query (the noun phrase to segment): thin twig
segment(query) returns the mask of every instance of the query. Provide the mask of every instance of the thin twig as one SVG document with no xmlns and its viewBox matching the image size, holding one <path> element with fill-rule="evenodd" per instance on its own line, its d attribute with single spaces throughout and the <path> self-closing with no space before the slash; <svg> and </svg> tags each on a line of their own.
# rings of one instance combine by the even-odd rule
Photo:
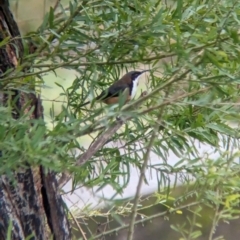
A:
<svg viewBox="0 0 240 240">
<path fill-rule="evenodd" d="M 61 1 L 62 0 L 56 0 L 55 4 L 53 8 L 54 12 L 55 12 L 59 5 Z"/>
<path fill-rule="evenodd" d="M 61 64 L 62 67 L 63 66 L 65 65 L 70 66 L 77 66 L 75 67 L 84 66 L 89 66 L 96 65 L 100 66 L 107 65 L 113 65 L 126 64 L 142 62 L 146 62 L 150 61 L 159 60 L 173 56 L 177 55 L 174 53 L 169 53 L 167 54 L 163 53 L 156 56 L 149 57 L 141 59 L 127 59 L 116 61 L 108 61 L 90 62 L 84 62 L 80 61 L 75 63 L 73 63 L 70 65 L 70 62 L 63 62 L 64 65 Z M 36 64 L 32 65 L 32 67 L 37 68 L 43 68 L 54 67 L 58 68 L 58 67 L 60 64 L 54 64 L 50 63 L 52 64 Z M 79 60 L 79 56 L 78 55 L 75 59 L 75 60 Z M 72 60 L 70 61 L 72 62 Z"/>
<path fill-rule="evenodd" d="M 40 68 L 44 68 L 46 67 L 48 69 L 41 70 L 37 72 L 27 73 L 20 75 L 7 76 L 6 78 L 2 78 L 0 82 L 8 82 L 11 80 L 17 79 L 20 77 L 25 77 L 34 76 L 54 70 L 55 70 L 62 67 L 69 66 L 79 66 L 77 67 L 84 66 L 89 66 L 96 65 L 100 66 L 105 65 L 113 65 L 135 63 L 143 62 L 147 62 L 157 60 L 177 55 L 175 53 L 163 54 L 159 56 L 154 56 L 150 58 L 137 59 L 131 60 L 114 61 L 100 62 L 81 62 L 73 63 L 74 61 L 79 60 L 80 57 L 83 57 L 93 51 L 94 51 L 100 47 L 97 47 L 93 49 L 86 53 L 82 56 L 78 56 L 74 58 L 67 62 L 63 62 L 59 64 L 38 64 L 34 65 L 31 63 L 27 62 L 22 64 L 21 67 L 23 68 L 31 66 L 31 67 Z M 213 41 L 213 42 L 200 46 L 190 49 L 194 52 L 199 51 L 209 46 L 215 45 L 216 41 Z M 229 39 L 231 37 L 227 37 L 223 39 L 220 40 L 224 41 Z M 36 52 L 37 55 L 39 55 L 39 48 Z M 43 51 L 42 49 L 41 52 Z"/>
<path fill-rule="evenodd" d="M 137 215 L 137 208 L 140 197 L 140 194 L 143 182 L 145 177 L 145 173 L 147 166 L 149 158 L 150 153 L 155 139 L 157 135 L 158 130 L 157 132 L 158 125 L 156 126 L 155 124 L 154 128 L 154 132 L 153 130 L 149 143 L 147 147 L 146 152 L 143 157 L 143 164 L 141 169 L 140 176 L 137 187 L 133 204 L 132 214 L 129 226 L 128 236 L 127 238 L 128 240 L 132 240 L 133 238 L 134 231 L 135 219 Z M 161 121 L 162 116 L 164 109 L 165 106 L 162 106 L 158 115 L 158 121 Z M 166 93 L 165 99 L 168 96 L 169 92 L 168 90 Z M 169 87 L 171 86 L 170 84 Z"/>
<path fill-rule="evenodd" d="M 195 202 L 184 205 L 174 209 L 170 209 L 166 211 L 159 213 L 156 214 L 149 217 L 147 217 L 143 219 L 137 221 L 136 220 L 134 224 L 136 225 L 142 223 L 153 220 L 154 219 L 159 217 L 164 216 L 173 212 L 175 212 L 189 207 L 194 206 L 201 204 L 201 202 L 199 201 L 197 202 Z M 119 232 L 119 231 L 127 228 L 130 226 L 127 224 L 124 225 L 119 227 L 105 232 L 101 234 L 95 236 L 91 239 L 99 239 L 99 238 L 110 234 Z"/>
<path fill-rule="evenodd" d="M 149 143 L 145 154 L 144 155 L 144 161 L 141 169 L 140 176 L 137 187 L 133 204 L 132 214 L 129 226 L 129 228 L 127 240 L 132 240 L 133 238 L 134 229 L 136 214 L 137 216 L 137 208 L 140 197 L 140 193 L 142 185 L 143 182 L 145 177 L 145 173 L 147 166 L 151 149 L 155 139 L 156 135 L 156 131 L 153 131 L 151 138 Z"/>
<path fill-rule="evenodd" d="M 213 219 L 212 224 L 209 235 L 209 240 L 213 240 L 213 236 L 215 232 L 217 224 L 218 224 L 219 220 L 219 205 L 217 205 L 215 211 Z"/>
<path fill-rule="evenodd" d="M 99 66 L 108 65 L 130 64 L 131 63 L 148 62 L 152 61 L 159 60 L 166 58 L 172 57 L 178 55 L 175 53 L 161 53 L 157 55 L 150 57 L 139 59 L 127 59 L 116 61 L 112 61 L 88 62 L 83 62 L 71 63 L 73 62 L 72 60 L 70 61 L 58 64 L 52 64 L 54 63 L 48 64 L 31 64 L 30 66 L 34 68 L 54 68 L 54 69 L 65 66 L 77 66 L 75 67 L 84 66 L 90 66 L 95 65 Z M 191 49 L 191 52 L 196 52 L 200 51 L 205 48 L 213 45 L 217 42 L 216 41 L 212 41 L 212 42 L 199 46 L 195 47 Z M 224 41 L 229 40 L 230 37 L 226 37 L 226 38 L 220 40 Z M 74 61 L 79 59 L 79 58 L 83 56 L 78 56 L 74 58 Z"/>
<path fill-rule="evenodd" d="M 64 62 L 58 65 L 60 66 L 57 67 L 51 67 L 47 69 L 36 72 L 24 73 L 26 74 L 19 75 L 13 75 L 14 72 L 11 74 L 14 76 L 7 76 L 6 78 L 2 78 L 1 81 L 3 82 L 10 82 L 10 80 L 18 79 L 20 77 L 24 78 L 30 76 L 36 76 L 43 73 L 49 72 L 56 69 L 66 65 Z M 92 49 L 91 49 L 82 55 L 81 57 L 83 57 L 91 53 L 99 48 L 100 47 L 96 47 Z M 21 65 L 21 68 L 28 67 L 32 66 L 28 64 L 27 63 L 27 62 Z M 78 58 L 79 60 L 79 56 L 70 60 L 69 63 L 76 61 Z M 3 88 L 6 83 L 5 83 L 2 85 L 2 89 Z"/>
<path fill-rule="evenodd" d="M 233 4 L 233 5 L 230 9 L 223 21 L 222 24 L 221 28 L 219 29 L 218 30 L 218 34 L 216 38 L 217 42 L 219 40 L 220 36 L 220 35 L 222 31 L 225 26 L 226 23 L 229 18 L 229 17 L 236 5 L 239 1 L 240 0 L 236 0 Z"/>
<path fill-rule="evenodd" d="M 87 240 L 87 239 L 85 235 L 85 234 L 82 229 L 78 222 L 71 211 L 69 209 L 69 212 L 73 220 L 77 226 L 82 235 L 83 239 L 86 240 Z"/>
<path fill-rule="evenodd" d="M 61 34 L 70 24 L 76 16 L 76 15 L 80 13 L 80 12 L 83 8 L 82 4 L 80 4 L 64 23 L 56 30 L 56 34 L 51 34 L 48 38 L 46 42 L 45 42 L 38 48 L 37 53 L 40 54 L 48 45 L 50 43 L 56 38 L 56 35 Z"/>
<path fill-rule="evenodd" d="M 194 91 L 193 91 L 189 93 L 183 94 L 173 98 L 168 99 L 170 100 L 165 101 L 160 104 L 153 107 L 149 107 L 141 112 L 140 114 L 144 114 L 156 109 L 158 109 L 166 105 L 168 105 L 178 101 L 182 99 L 183 98 L 189 97 L 197 94 L 203 92 L 205 92 L 211 89 L 212 87 L 213 86 L 204 88 Z"/>
</svg>

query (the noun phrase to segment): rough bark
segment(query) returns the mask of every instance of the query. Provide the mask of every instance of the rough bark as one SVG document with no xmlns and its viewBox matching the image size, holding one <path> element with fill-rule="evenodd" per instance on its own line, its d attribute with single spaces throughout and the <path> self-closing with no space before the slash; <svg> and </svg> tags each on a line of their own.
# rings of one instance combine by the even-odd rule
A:
<svg viewBox="0 0 240 240">
<path fill-rule="evenodd" d="M 13 173 L 13 178 L 6 175 L 0 176 L 0 239 L 6 239 L 9 226 L 12 222 L 11 239 L 24 239 L 30 236 L 33 239 L 45 240 L 53 237 L 58 240 L 71 238 L 68 222 L 64 209 L 63 201 L 57 191 L 57 187 L 56 174 L 46 170 L 41 166 L 35 167 L 31 167 L 26 162 L 26 166 Z M 13 70 L 20 62 L 23 55 L 23 47 L 18 27 L 9 9 L 9 5 L 7 0 L 0 0 L 0 42 L 10 37 L 10 42 L 0 48 L 0 79 L 8 70 Z M 8 105 L 11 101 L 12 113 L 12 117 L 16 119 L 20 117 L 23 108 L 25 113 L 34 108 L 28 118 L 34 119 L 43 118 L 43 111 L 40 99 L 35 94 L 23 92 L 16 90 L 9 90 L 2 85 L 0 80 L 0 87 L 1 95 L 0 99 L 1 105 Z M 0 151 L 0 159 L 3 153 Z"/>
</svg>

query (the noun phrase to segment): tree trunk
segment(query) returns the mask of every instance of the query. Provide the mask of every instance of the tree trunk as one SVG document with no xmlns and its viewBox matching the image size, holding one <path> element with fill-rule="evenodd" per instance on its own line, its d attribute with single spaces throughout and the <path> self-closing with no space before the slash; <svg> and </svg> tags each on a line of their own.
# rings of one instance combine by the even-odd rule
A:
<svg viewBox="0 0 240 240">
<path fill-rule="evenodd" d="M 0 240 L 6 239 L 9 231 L 11 239 L 24 239 L 31 236 L 29 239 L 40 239 L 44 240 L 52 238 L 58 240 L 71 238 L 68 221 L 64 209 L 64 204 L 57 190 L 56 174 L 45 169 L 41 166 L 36 167 L 32 167 L 27 164 L 24 168 L 18 168 L 19 171 L 11 172 L 11 176 L 3 174 L 0 178 Z M 0 0 L 0 42 L 8 38 L 10 39 L 7 44 L 0 47 L 0 74 L 2 75 L 8 70 L 14 70 L 19 64 L 23 55 L 23 47 L 18 27 L 9 9 L 9 5 L 8 0 Z M 21 115 L 21 111 L 26 113 L 34 109 L 29 116 L 30 119 L 39 119 L 43 117 L 43 111 L 40 98 L 32 93 L 28 93 L 15 90 L 11 90 L 3 87 L 5 83 L 1 84 L 0 78 L 0 101 L 2 106 L 9 106 L 11 103 L 12 117 L 17 120 Z M 1 158 L 7 159 L 7 154 L 4 149 L 0 149 L 0 165 L 4 163 Z"/>
</svg>

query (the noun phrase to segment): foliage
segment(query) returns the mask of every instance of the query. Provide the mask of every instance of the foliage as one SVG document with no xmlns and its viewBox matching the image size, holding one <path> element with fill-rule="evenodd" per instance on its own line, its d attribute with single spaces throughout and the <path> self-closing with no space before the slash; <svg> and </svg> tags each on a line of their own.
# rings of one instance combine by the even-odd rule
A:
<svg viewBox="0 0 240 240">
<path fill-rule="evenodd" d="M 39 92 L 45 83 L 43 75 L 60 68 L 70 69 L 76 71 L 76 78 L 68 89 L 56 82 L 56 86 L 64 99 L 61 113 L 55 116 L 54 103 L 50 113 L 52 126 L 49 130 L 43 121 L 34 122 L 26 121 L 23 113 L 18 121 L 10 120 L 10 109 L 0 108 L 0 146 L 2 153 L 0 173 L 9 173 L 27 161 L 32 165 L 41 164 L 58 172 L 69 171 L 74 175 L 74 187 L 81 183 L 87 186 L 98 186 L 100 189 L 110 184 L 119 194 L 126 187 L 130 178 L 130 167 L 137 167 L 144 174 L 144 169 L 152 169 L 159 179 L 159 188 L 166 199 L 170 194 L 170 186 L 175 187 L 174 180 L 169 180 L 170 176 L 179 177 L 188 186 L 193 183 L 176 202 L 187 201 L 189 195 L 193 195 L 197 203 L 205 205 L 214 210 L 213 225 L 209 238 L 213 240 L 213 233 L 219 221 L 232 219 L 239 214 L 236 203 L 239 199 L 239 167 L 234 160 L 238 155 L 238 132 L 230 123 L 239 124 L 238 94 L 240 58 L 239 39 L 240 1 L 224 0 L 217 1 L 181 0 L 171 3 L 156 0 L 150 1 L 137 0 L 133 1 L 111 1 L 89 0 L 87 1 L 71 1 L 68 6 L 59 4 L 56 9 L 50 8 L 38 30 L 25 36 L 26 54 L 19 68 L 5 76 L 2 82 L 4 88 L 16 88 L 31 92 L 34 85 Z M 129 104 L 109 107 L 93 102 L 90 106 L 80 107 L 87 99 L 91 99 L 124 73 L 136 68 L 151 69 L 147 84 L 148 95 L 139 98 Z M 120 148 L 104 145 L 89 159 L 84 159 L 84 164 L 76 165 L 85 150 L 77 138 L 94 135 L 93 142 L 108 130 L 118 124 L 118 115 L 126 121 L 117 132 L 107 139 L 108 143 L 116 143 L 120 140 L 124 143 Z M 194 239 L 202 235 L 200 231 L 186 225 L 171 227 L 182 234 L 182 239 Z M 210 145 L 220 156 L 216 159 L 200 156 L 197 143 Z M 156 165 L 148 162 L 150 151 L 155 153 L 160 159 Z M 170 151 L 180 158 L 174 166 L 170 161 L 169 155 Z M 27 47 L 29 41 L 37 47 L 36 53 L 29 54 Z M 137 210 L 138 196 L 136 196 L 133 209 Z M 23 72 L 23 68 L 30 68 L 29 72 Z M 198 207 L 196 214 L 202 214 Z M 69 154 L 74 150 L 78 154 Z M 19 82 L 20 77 L 25 79 Z"/>
</svg>

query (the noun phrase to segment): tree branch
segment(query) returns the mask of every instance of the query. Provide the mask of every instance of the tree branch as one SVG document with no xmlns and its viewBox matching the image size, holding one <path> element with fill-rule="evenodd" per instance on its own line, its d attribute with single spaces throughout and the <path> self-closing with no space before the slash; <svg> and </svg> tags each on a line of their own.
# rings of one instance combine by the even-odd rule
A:
<svg viewBox="0 0 240 240">
<path fill-rule="evenodd" d="M 145 177 L 145 173 L 147 166 L 149 158 L 150 153 L 155 139 L 157 135 L 158 129 L 158 125 L 155 125 L 154 127 L 154 131 L 152 131 L 152 134 L 149 143 L 147 147 L 146 152 L 143 157 L 143 164 L 141 169 L 140 176 L 137 187 L 133 204 L 132 214 L 129 226 L 129 228 L 127 240 L 132 240 L 134 231 L 135 219 L 137 215 L 137 208 L 140 197 L 140 193 L 142 185 L 143 182 Z M 161 121 L 161 120 L 165 105 L 163 105 L 160 110 L 159 114 L 158 115 L 158 122 Z M 169 91 L 167 91 L 165 95 L 165 100 L 169 94 Z"/>
<path fill-rule="evenodd" d="M 124 119 L 126 120 L 118 120 L 117 123 L 115 123 L 99 136 L 97 140 L 91 145 L 87 151 L 80 156 L 77 160 L 77 165 L 81 166 L 82 165 L 86 162 L 99 150 L 114 133 L 129 119 Z"/>
</svg>

